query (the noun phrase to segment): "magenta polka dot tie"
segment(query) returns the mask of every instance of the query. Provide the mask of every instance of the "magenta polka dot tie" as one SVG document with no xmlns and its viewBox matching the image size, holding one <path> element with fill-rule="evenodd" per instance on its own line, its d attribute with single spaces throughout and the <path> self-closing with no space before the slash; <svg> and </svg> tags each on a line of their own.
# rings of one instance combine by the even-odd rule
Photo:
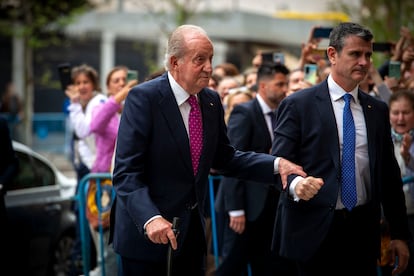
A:
<svg viewBox="0 0 414 276">
<path fill-rule="evenodd" d="M 345 207 L 350 210 L 356 205 L 357 201 L 357 196 L 355 174 L 355 138 L 356 140 L 355 127 L 354 122 L 350 106 L 351 102 L 352 96 L 351 94 L 345 94 L 343 98 L 344 98 L 345 104 L 343 114 L 343 139 L 342 162 L 342 201 Z"/>
<path fill-rule="evenodd" d="M 189 115 L 189 135 L 191 155 L 194 174 L 195 175 L 197 174 L 198 166 L 201 153 L 203 144 L 203 135 L 202 122 L 201 111 L 197 99 L 193 94 L 188 99 L 188 103 L 190 104 L 191 108 Z"/>
</svg>

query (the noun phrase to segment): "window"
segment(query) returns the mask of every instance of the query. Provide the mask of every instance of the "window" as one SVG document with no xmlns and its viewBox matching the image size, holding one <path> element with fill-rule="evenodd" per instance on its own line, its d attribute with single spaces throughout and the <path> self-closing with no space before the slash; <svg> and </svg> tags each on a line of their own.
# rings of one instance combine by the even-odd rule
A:
<svg viewBox="0 0 414 276">
<path fill-rule="evenodd" d="M 55 184 L 55 176 L 53 171 L 47 164 L 40 160 L 26 153 L 16 151 L 16 155 L 19 161 L 19 171 L 12 184 L 8 190 L 16 190 L 28 188 L 32 188 L 46 186 L 50 186 Z"/>
</svg>

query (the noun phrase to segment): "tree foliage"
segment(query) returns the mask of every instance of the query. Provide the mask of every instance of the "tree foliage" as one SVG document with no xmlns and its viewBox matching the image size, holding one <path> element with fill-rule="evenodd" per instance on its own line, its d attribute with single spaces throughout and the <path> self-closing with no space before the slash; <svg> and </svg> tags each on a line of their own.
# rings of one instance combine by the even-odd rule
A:
<svg viewBox="0 0 414 276">
<path fill-rule="evenodd" d="M 24 106 L 24 115 L 22 120 L 23 126 L 22 142 L 30 146 L 32 145 L 32 123 L 34 90 L 33 57 L 33 50 L 42 47 L 59 43 L 61 40 L 61 31 L 64 26 L 72 20 L 73 16 L 85 10 L 91 6 L 87 0 L 73 0 L 69 1 L 53 0 L 0 0 L 0 34 L 3 35 L 18 37 L 22 41 L 23 47 L 23 64 L 16 65 L 21 69 L 17 77 L 19 80 L 12 79 L 18 83 L 22 83 L 21 91 L 22 90 Z"/>
<path fill-rule="evenodd" d="M 45 47 L 52 44 L 56 44 L 60 41 L 62 28 L 71 22 L 75 15 L 78 15 L 93 6 L 86 0 L 73 0 L 69 1 L 53 0 L 0 0 L 0 34 L 10 36 L 16 35 L 27 39 L 27 45 L 31 48 Z"/>
<path fill-rule="evenodd" d="M 352 16 L 353 20 L 371 29 L 374 35 L 375 41 L 383 41 L 396 42 L 400 36 L 400 27 L 405 26 L 414 32 L 414 22 L 412 14 L 414 13 L 414 1 L 398 0 L 360 0 L 360 6 L 351 7 L 347 0 L 341 0 L 333 3 L 334 8 L 338 10 L 343 11 Z"/>
</svg>

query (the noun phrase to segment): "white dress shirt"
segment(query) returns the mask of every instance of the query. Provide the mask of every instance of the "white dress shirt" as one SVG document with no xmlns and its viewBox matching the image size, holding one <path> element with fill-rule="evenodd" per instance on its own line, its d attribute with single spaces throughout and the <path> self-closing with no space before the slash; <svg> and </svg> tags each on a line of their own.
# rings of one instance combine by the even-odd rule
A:
<svg viewBox="0 0 414 276">
<path fill-rule="evenodd" d="M 347 93 L 352 94 L 353 98 L 351 102 L 351 109 L 355 125 L 356 133 L 355 158 L 356 166 L 355 164 L 356 173 L 355 171 L 357 190 L 357 205 L 362 205 L 367 203 L 370 186 L 370 180 L 367 133 L 363 111 L 358 98 L 358 85 L 353 90 Z M 329 74 L 328 81 L 328 87 L 333 108 L 338 130 L 338 136 L 340 148 L 340 155 L 342 158 L 343 136 L 343 111 L 345 103 L 343 97 L 347 92 L 340 87 Z M 303 178 L 299 176 L 293 180 L 288 190 L 297 202 L 299 199 L 294 190 L 297 183 Z M 343 209 L 344 207 L 341 200 L 341 189 L 339 189 L 338 198 L 336 206 L 336 209 Z"/>
</svg>

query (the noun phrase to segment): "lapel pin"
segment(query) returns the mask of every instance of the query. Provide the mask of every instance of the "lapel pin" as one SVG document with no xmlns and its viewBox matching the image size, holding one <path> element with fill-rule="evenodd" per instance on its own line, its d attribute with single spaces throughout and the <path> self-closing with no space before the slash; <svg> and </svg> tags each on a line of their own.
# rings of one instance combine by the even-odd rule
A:
<svg viewBox="0 0 414 276">
<path fill-rule="evenodd" d="M 214 106 L 214 104 L 210 102 L 210 106 Z"/>
<path fill-rule="evenodd" d="M 368 105 L 368 107 L 370 110 L 372 106 L 370 105 Z"/>
</svg>

